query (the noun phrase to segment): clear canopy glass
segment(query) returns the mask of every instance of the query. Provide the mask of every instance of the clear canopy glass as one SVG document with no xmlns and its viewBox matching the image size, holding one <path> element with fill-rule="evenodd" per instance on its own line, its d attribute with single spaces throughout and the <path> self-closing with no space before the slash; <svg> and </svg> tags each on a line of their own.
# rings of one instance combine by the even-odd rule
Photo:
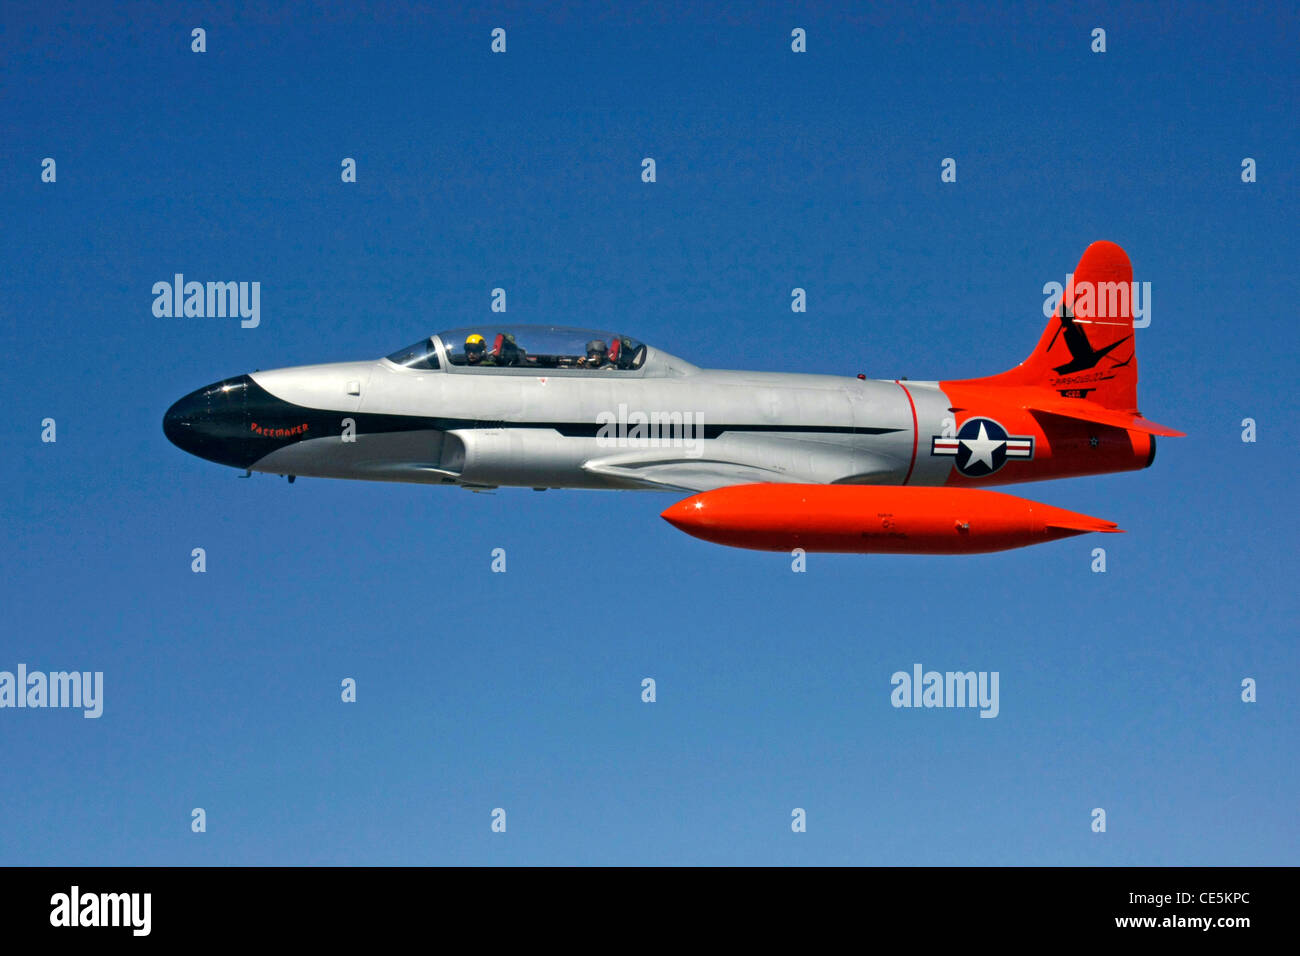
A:
<svg viewBox="0 0 1300 956">
<path fill-rule="evenodd" d="M 405 367 L 424 370 L 436 369 L 440 368 L 433 337 L 429 337 L 387 356 L 388 360 Z"/>
<path fill-rule="evenodd" d="M 388 356 L 391 361 L 409 368 L 435 369 L 439 367 L 436 342 L 440 341 L 448 364 L 457 368 L 613 371 L 638 370 L 645 362 L 647 346 L 625 335 L 606 331 L 555 326 L 507 326 L 486 324 L 445 331 Z"/>
</svg>

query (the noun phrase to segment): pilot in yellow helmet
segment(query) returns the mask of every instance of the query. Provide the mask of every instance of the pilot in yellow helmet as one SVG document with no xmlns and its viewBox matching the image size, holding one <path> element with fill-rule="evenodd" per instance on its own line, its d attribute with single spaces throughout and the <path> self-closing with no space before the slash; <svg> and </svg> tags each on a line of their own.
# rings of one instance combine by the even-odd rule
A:
<svg viewBox="0 0 1300 956">
<path fill-rule="evenodd" d="M 482 335 L 475 333 L 467 337 L 465 343 L 466 360 L 468 365 L 475 366 L 491 364 L 486 357 L 485 339 Z"/>
</svg>

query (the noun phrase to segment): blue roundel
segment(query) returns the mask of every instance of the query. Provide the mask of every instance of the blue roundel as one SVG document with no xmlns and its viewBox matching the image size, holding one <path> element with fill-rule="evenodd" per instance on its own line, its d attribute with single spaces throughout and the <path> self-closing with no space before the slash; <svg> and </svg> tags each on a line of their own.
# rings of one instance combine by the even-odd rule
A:
<svg viewBox="0 0 1300 956">
<path fill-rule="evenodd" d="M 973 418 L 964 423 L 956 435 L 958 443 L 955 465 L 962 474 L 971 477 L 982 477 L 997 471 L 1006 463 L 1008 456 L 1008 433 L 998 422 L 985 418 Z"/>
</svg>

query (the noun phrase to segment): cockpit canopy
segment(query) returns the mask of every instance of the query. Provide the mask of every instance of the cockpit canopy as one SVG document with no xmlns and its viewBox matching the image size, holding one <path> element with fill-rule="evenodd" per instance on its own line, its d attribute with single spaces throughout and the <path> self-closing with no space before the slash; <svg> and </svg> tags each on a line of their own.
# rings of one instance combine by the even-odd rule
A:
<svg viewBox="0 0 1300 956">
<path fill-rule="evenodd" d="M 410 368 L 427 370 L 440 368 L 434 337 L 430 337 L 385 356 L 388 360 L 398 365 Z"/>
<path fill-rule="evenodd" d="M 604 331 L 553 326 L 503 326 L 486 324 L 441 332 L 388 356 L 396 364 L 415 369 L 439 369 L 441 356 L 448 365 L 458 368 L 493 369 L 511 368 L 545 370 L 631 371 L 641 368 L 646 358 L 647 346 L 627 336 Z"/>
</svg>

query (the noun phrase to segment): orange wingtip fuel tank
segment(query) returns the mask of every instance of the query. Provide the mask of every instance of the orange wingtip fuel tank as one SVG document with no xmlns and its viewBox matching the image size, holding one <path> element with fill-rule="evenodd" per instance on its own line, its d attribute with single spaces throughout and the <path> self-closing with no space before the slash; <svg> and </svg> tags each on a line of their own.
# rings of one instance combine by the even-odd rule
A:
<svg viewBox="0 0 1300 956">
<path fill-rule="evenodd" d="M 1091 532 L 1120 532 L 1115 523 L 1002 493 L 959 487 L 918 487 L 758 483 L 726 487 L 696 495 L 673 505 L 661 513 L 668 522 L 693 536 L 719 544 L 759 550 L 788 551 L 799 548 L 809 552 L 917 554 L 965 554 L 1002 551 Z"/>
</svg>

